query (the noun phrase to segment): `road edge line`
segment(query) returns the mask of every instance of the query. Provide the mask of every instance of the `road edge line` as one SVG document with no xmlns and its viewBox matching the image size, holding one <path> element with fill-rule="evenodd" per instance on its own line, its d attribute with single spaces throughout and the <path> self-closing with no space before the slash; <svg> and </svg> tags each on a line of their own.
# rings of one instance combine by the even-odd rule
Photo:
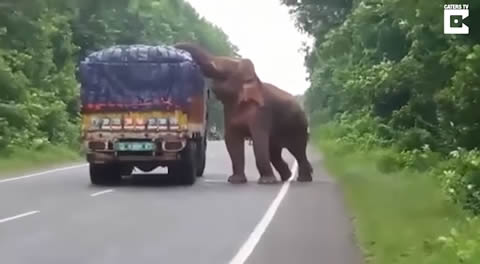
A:
<svg viewBox="0 0 480 264">
<path fill-rule="evenodd" d="M 283 199 L 287 193 L 289 188 L 290 184 L 294 179 L 298 169 L 298 164 L 296 160 L 292 167 L 292 174 L 288 181 L 282 185 L 282 187 L 262 218 L 258 223 L 248 238 L 237 253 L 229 263 L 232 264 L 242 264 L 246 261 L 253 251 L 260 240 L 263 234 L 266 230 L 273 219 Z"/>
<path fill-rule="evenodd" d="M 94 197 L 109 193 L 114 192 L 114 189 L 108 189 L 106 190 L 94 193 L 89 196 Z"/>
<path fill-rule="evenodd" d="M 51 173 L 73 169 L 84 167 L 88 165 L 89 164 L 85 163 L 83 164 L 66 167 L 63 167 L 45 171 L 31 174 L 21 176 L 17 177 L 5 178 L 7 179 L 0 180 L 0 184 L 15 181 L 30 178 L 40 176 Z"/>
<path fill-rule="evenodd" d="M 10 217 L 6 218 L 0 219 L 0 224 L 4 223 L 21 218 L 35 214 L 39 213 L 40 211 L 36 210 L 38 211 L 32 211 L 25 213 Z"/>
</svg>

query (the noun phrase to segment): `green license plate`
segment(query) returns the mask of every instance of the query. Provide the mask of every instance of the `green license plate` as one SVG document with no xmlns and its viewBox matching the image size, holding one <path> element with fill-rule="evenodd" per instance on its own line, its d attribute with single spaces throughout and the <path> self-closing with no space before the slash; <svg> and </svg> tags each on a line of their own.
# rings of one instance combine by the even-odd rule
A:
<svg viewBox="0 0 480 264">
<path fill-rule="evenodd" d="M 117 151 L 151 151 L 155 150 L 155 145 L 151 142 L 118 142 L 117 144 L 116 142 L 115 149 Z"/>
</svg>

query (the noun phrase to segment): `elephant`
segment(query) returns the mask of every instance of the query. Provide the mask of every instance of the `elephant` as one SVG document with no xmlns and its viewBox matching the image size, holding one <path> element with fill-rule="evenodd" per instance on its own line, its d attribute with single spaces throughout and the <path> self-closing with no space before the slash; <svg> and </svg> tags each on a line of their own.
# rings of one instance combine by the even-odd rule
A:
<svg viewBox="0 0 480 264">
<path fill-rule="evenodd" d="M 283 182 L 289 180 L 292 175 L 289 166 L 282 157 L 282 151 L 285 147 L 295 158 L 298 163 L 298 182 L 311 182 L 313 170 L 307 156 L 306 149 L 309 138 L 308 120 L 305 113 L 295 97 L 270 83 L 262 82 L 255 71 L 254 63 L 249 58 L 239 58 L 220 56 L 215 56 L 198 44 L 181 42 L 174 45 L 175 48 L 188 52 L 206 77 L 212 80 L 212 90 L 216 98 L 221 101 L 224 107 L 225 133 L 224 137 L 227 150 L 231 159 L 233 174 L 228 178 L 228 182 L 235 184 L 247 183 L 245 172 L 245 139 L 251 139 L 253 143 L 253 148 L 257 169 L 260 175 L 258 184 L 272 184 L 279 183 L 273 171 L 271 163 L 278 172 Z"/>
</svg>

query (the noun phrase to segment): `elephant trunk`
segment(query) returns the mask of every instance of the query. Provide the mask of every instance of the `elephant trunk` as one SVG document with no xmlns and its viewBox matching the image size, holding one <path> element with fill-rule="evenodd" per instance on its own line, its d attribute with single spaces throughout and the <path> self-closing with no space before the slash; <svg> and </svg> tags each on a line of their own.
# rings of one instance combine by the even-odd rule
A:
<svg viewBox="0 0 480 264">
<path fill-rule="evenodd" d="M 220 67 L 221 63 L 215 62 L 219 59 L 212 55 L 204 49 L 196 45 L 188 43 L 178 43 L 174 45 L 175 48 L 180 49 L 186 51 L 190 53 L 193 59 L 200 67 L 204 75 L 209 78 L 216 79 L 226 79 L 227 72 Z"/>
</svg>

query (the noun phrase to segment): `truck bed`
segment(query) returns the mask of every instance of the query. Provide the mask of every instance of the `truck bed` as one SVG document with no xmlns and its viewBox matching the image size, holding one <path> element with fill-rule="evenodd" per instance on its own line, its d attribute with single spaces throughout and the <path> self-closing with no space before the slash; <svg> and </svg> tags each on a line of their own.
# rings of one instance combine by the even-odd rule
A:
<svg viewBox="0 0 480 264">
<path fill-rule="evenodd" d="M 115 46 L 90 54 L 80 65 L 81 99 L 82 113 L 113 111 L 178 110 L 188 110 L 194 98 L 202 97 L 204 93 L 205 81 L 200 69 L 188 53 L 166 46 L 128 45 L 130 46 Z"/>
</svg>

